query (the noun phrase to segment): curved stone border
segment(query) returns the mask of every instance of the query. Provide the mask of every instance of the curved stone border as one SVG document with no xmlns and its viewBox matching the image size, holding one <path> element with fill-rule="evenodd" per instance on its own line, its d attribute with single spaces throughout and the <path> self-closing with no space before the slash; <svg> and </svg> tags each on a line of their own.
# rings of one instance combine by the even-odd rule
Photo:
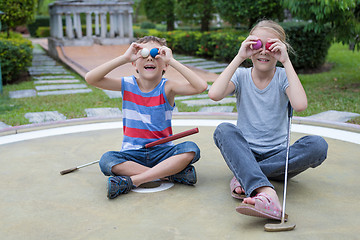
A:
<svg viewBox="0 0 360 240">
<path fill-rule="evenodd" d="M 39 129 L 34 128 L 30 128 L 21 133 L 17 132 L 0 137 L 0 145 L 15 142 L 35 139 L 45 137 L 67 134 L 91 131 L 110 129 L 122 128 L 122 121 L 102 121 L 104 122 L 95 121 L 92 123 L 79 122 L 79 124 L 72 124 L 68 121 L 64 121 L 62 126 L 56 127 L 54 125 L 50 128 L 41 129 L 42 124 L 38 124 L 40 127 Z M 295 132 L 310 134 L 314 134 L 353 143 L 360 144 L 360 133 L 344 130 L 325 127 L 292 123 L 292 131 Z M 222 119 L 198 119 L 191 118 L 189 119 L 173 119 L 173 126 L 216 126 L 223 122 L 230 122 L 236 125 L 236 120 Z"/>
</svg>

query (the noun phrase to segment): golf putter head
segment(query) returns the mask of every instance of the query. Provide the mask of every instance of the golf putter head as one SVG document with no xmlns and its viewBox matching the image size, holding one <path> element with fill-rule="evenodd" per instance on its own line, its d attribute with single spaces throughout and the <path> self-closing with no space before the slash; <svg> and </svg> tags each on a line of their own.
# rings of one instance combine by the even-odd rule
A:
<svg viewBox="0 0 360 240">
<path fill-rule="evenodd" d="M 293 230 L 296 226 L 296 225 L 289 222 L 282 222 L 278 224 L 265 224 L 264 228 L 265 230 L 266 231 L 271 232 L 288 231 Z"/>
</svg>

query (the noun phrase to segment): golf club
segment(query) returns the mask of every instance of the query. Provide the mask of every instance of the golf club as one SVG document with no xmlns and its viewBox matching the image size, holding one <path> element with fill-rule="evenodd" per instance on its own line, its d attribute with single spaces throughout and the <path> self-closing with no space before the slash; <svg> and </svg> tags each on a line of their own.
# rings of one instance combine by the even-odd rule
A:
<svg viewBox="0 0 360 240">
<path fill-rule="evenodd" d="M 285 215 L 286 195 L 287 188 L 288 168 L 289 155 L 290 141 L 291 122 L 293 111 L 293 110 L 289 101 L 288 105 L 288 115 L 287 144 L 286 156 L 285 167 L 285 171 L 284 186 L 282 214 L 281 219 L 281 223 L 279 224 L 265 224 L 264 229 L 265 227 L 265 231 L 273 232 L 294 230 L 292 229 L 294 229 L 296 225 L 288 222 L 285 222 Z"/>
<path fill-rule="evenodd" d="M 164 138 L 159 140 L 154 141 L 145 145 L 145 148 L 149 148 L 157 145 L 171 141 L 184 137 L 200 132 L 198 128 L 194 128 L 192 129 L 175 134 Z M 63 175 L 70 173 L 84 167 L 100 162 L 97 160 L 83 165 L 81 165 L 76 167 L 61 171 L 60 174 Z"/>
</svg>

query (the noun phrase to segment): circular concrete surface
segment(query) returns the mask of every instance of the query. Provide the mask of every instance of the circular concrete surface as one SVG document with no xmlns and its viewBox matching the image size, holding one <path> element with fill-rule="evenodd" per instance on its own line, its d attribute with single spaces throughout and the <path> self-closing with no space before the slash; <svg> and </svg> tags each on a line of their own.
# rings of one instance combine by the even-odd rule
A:
<svg viewBox="0 0 360 240">
<path fill-rule="evenodd" d="M 272 221 L 240 215 L 234 209 L 240 202 L 230 196 L 229 185 L 232 175 L 213 141 L 212 135 L 217 124 L 226 120 L 182 119 L 174 119 L 173 124 L 174 134 L 197 126 L 201 132 L 183 139 L 195 141 L 201 149 L 201 160 L 195 164 L 199 181 L 194 187 L 177 184 L 166 190 L 150 193 L 131 192 L 112 200 L 106 199 L 106 189 L 107 177 L 102 175 L 97 165 L 88 166 L 66 175 L 60 175 L 59 171 L 97 160 L 106 151 L 120 149 L 122 138 L 122 122 L 105 122 L 90 124 L 75 125 L 31 131 L 0 137 L 0 156 L 1 166 L 0 175 L 1 197 L 0 214 L 0 233 L 1 239 L 236 239 L 240 238 L 267 239 L 357 239 L 360 233 L 360 208 L 357 201 L 360 195 L 358 191 L 360 164 L 360 134 L 341 130 L 297 124 L 292 125 L 291 143 L 309 132 L 324 136 L 329 145 L 328 157 L 322 165 L 315 169 L 310 169 L 289 181 L 288 187 L 286 211 L 291 222 L 297 225 L 294 231 L 287 232 L 269 233 L 264 231 L 264 224 Z M 273 182 L 282 201 L 282 183 Z"/>
</svg>

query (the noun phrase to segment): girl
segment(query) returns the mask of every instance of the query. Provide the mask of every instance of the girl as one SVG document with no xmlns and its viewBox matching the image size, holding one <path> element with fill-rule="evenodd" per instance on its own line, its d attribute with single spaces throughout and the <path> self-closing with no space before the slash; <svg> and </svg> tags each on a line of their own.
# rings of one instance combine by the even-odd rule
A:
<svg viewBox="0 0 360 240">
<path fill-rule="evenodd" d="M 242 43 L 238 53 L 229 65 L 213 84 L 208 94 L 211 99 L 218 101 L 231 94 L 236 93 L 238 117 L 236 126 L 229 123 L 221 123 L 214 132 L 214 140 L 234 176 L 230 184 L 232 197 L 244 200 L 236 210 L 243 214 L 281 220 L 281 205 L 275 189 L 269 180 L 284 180 L 284 174 L 286 151 L 287 123 L 287 106 L 289 101 L 295 111 L 304 111 L 307 107 L 307 99 L 306 94 L 289 58 L 288 51 L 290 47 L 286 40 L 286 36 L 283 28 L 275 22 L 270 20 L 263 20 L 253 27 L 249 35 Z M 318 136 L 305 136 L 297 141 L 290 147 L 289 160 L 289 179 L 310 167 L 315 167 L 319 165 L 327 158 L 327 144 L 323 138 Z M 251 59 L 254 67 L 248 68 L 237 68 L 247 58 Z M 255 46 L 259 39 L 262 46 L 257 50 Z M 281 62 L 283 67 L 276 67 L 277 61 Z"/>
</svg>

